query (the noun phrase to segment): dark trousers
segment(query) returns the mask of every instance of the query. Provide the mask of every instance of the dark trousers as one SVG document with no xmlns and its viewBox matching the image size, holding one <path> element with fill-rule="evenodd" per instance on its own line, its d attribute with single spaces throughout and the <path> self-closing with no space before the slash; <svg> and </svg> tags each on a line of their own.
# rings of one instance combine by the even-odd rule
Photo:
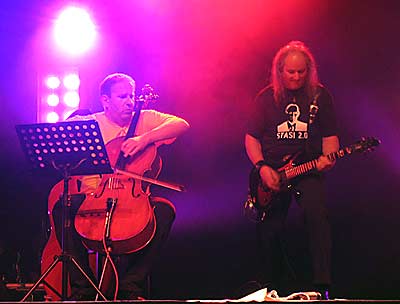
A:
<svg viewBox="0 0 400 304">
<path fill-rule="evenodd" d="M 154 263 L 159 255 L 161 250 L 167 239 L 173 222 L 175 218 L 175 210 L 172 204 L 165 199 L 158 197 L 153 197 L 150 203 L 154 206 L 154 210 L 156 221 L 156 231 L 154 236 L 150 243 L 146 247 L 139 251 L 128 255 L 123 255 L 119 256 L 119 265 L 120 285 L 119 287 L 122 292 L 132 293 L 141 296 L 143 296 L 144 283 L 146 278 L 150 273 L 151 267 Z"/>
<path fill-rule="evenodd" d="M 290 204 L 295 193 L 297 192 L 301 195 L 295 195 L 296 200 L 303 211 L 307 232 L 309 249 L 311 256 L 312 265 L 313 283 L 315 286 L 331 284 L 331 233 L 325 201 L 324 184 L 323 177 L 319 175 L 310 175 L 301 178 L 294 182 L 292 191 L 279 193 L 276 200 L 273 201 L 264 221 L 256 225 L 263 280 L 268 284 L 270 288 L 278 288 L 285 263 L 285 254 L 282 247 L 282 235 Z"/>
<path fill-rule="evenodd" d="M 135 253 L 124 255 L 112 256 L 118 270 L 119 288 L 121 294 L 129 295 L 143 296 L 143 292 L 146 277 L 150 274 L 151 268 L 159 254 L 168 237 L 173 222 L 175 218 L 175 209 L 171 202 L 163 198 L 157 197 L 152 197 L 150 202 L 153 207 L 156 220 L 156 231 L 151 241 L 146 247 Z M 72 224 L 67 227 L 64 239 L 68 252 L 78 263 L 89 277 L 96 283 L 96 278 L 92 270 L 89 265 L 88 253 L 73 225 L 75 216 L 84 198 L 84 195 L 73 195 L 71 199 L 71 207 L 67 209 L 69 210 Z M 71 265 L 69 267 L 71 289 L 73 298 L 79 299 L 81 298 L 85 299 L 95 294 L 95 291 L 90 285 L 86 278 L 81 274 L 75 266 Z M 62 213 L 61 202 L 57 202 L 53 210 L 52 214 L 56 227 L 57 238 L 61 244 L 61 219 Z M 106 293 L 110 296 L 113 291 L 109 291 Z M 73 296 L 77 294 L 81 296 Z"/>
</svg>

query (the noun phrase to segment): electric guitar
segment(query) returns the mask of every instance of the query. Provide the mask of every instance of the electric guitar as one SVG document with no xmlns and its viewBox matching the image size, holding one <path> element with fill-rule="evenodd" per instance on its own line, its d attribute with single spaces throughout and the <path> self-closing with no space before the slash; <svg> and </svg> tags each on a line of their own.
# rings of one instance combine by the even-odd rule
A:
<svg viewBox="0 0 400 304">
<path fill-rule="evenodd" d="M 298 158 L 300 153 L 296 153 L 296 154 L 288 158 L 287 163 L 278 169 L 277 170 L 280 177 L 280 191 L 273 191 L 261 182 L 259 172 L 254 168 L 251 170 L 249 178 L 249 193 L 248 198 L 244 205 L 244 214 L 251 220 L 257 222 L 262 221 L 268 213 L 268 210 L 276 195 L 281 192 L 290 190 L 291 186 L 290 181 L 296 177 L 306 174 L 315 169 L 317 165 L 317 159 L 312 160 L 298 165 L 295 164 L 296 159 Z M 332 161 L 339 159 L 357 152 L 369 152 L 371 151 L 380 144 L 380 140 L 372 137 L 364 138 L 349 146 L 343 148 L 336 152 L 328 154 L 327 157 Z"/>
</svg>

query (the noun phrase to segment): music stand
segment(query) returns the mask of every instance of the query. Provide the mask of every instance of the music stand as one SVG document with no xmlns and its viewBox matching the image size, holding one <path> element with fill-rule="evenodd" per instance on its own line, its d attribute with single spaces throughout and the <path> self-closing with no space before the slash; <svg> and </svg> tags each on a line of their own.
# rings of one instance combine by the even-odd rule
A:
<svg viewBox="0 0 400 304">
<path fill-rule="evenodd" d="M 68 209 L 69 203 L 69 181 L 71 176 L 76 175 L 84 175 L 109 174 L 113 173 L 99 127 L 98 122 L 94 120 L 86 121 L 75 121 L 55 123 L 44 123 L 24 125 L 17 125 L 16 129 L 22 149 L 24 153 L 34 170 L 50 173 L 56 171 L 61 174 L 63 178 L 62 211 L 61 247 L 62 251 L 61 255 L 55 256 L 55 260 L 45 271 L 20 302 L 24 302 L 54 268 L 60 261 L 62 264 L 62 289 L 61 300 L 67 300 L 68 284 L 68 262 L 72 262 L 102 298 L 106 301 L 106 298 L 74 258 L 69 253 L 69 248 L 67 248 L 65 239 L 67 229 L 70 221 Z"/>
</svg>

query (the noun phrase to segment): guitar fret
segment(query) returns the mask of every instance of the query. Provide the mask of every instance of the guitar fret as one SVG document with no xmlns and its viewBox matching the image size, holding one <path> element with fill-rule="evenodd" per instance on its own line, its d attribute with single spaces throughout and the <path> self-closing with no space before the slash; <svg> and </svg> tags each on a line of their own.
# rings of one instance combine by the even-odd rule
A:
<svg viewBox="0 0 400 304">
<path fill-rule="evenodd" d="M 251 218 L 254 219 L 254 210 L 258 213 L 259 218 L 257 220 L 262 220 L 269 214 L 266 211 L 275 197 L 275 191 L 269 190 L 264 190 L 264 187 L 261 187 L 259 176 L 256 181 L 253 175 L 254 169 L 250 176 L 250 189 L 254 186 L 256 186 L 256 193 L 250 192 L 251 198 L 251 204 L 245 203 L 245 210 L 248 211 L 246 215 L 251 215 Z M 291 157 L 291 161 L 280 168 L 277 169 L 285 185 L 289 185 L 290 184 L 289 180 L 296 177 L 317 167 L 318 160 L 314 159 L 305 163 L 295 166 L 293 164 L 293 160 L 295 160 L 297 156 L 295 155 Z M 364 139 L 363 139 L 350 146 L 344 148 L 336 152 L 332 152 L 326 156 L 332 161 L 339 158 L 359 152 L 369 152 L 380 144 L 379 139 L 372 138 Z M 257 182 L 259 185 L 253 185 L 253 182 Z"/>
<path fill-rule="evenodd" d="M 351 154 L 355 151 L 368 151 L 372 147 L 374 147 L 380 144 L 380 141 L 375 139 L 370 139 L 367 142 L 364 138 L 362 141 L 358 143 L 351 146 L 340 149 L 327 155 L 328 159 L 331 161 L 338 159 Z M 315 159 L 310 161 L 291 168 L 285 169 L 284 173 L 285 172 L 287 179 L 290 179 L 300 175 L 308 172 L 317 167 L 317 159 Z"/>
</svg>

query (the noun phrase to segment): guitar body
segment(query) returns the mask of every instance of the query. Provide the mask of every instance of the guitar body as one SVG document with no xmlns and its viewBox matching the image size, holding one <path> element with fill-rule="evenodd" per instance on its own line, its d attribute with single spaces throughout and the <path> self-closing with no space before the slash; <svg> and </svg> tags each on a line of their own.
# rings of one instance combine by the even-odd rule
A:
<svg viewBox="0 0 400 304">
<path fill-rule="evenodd" d="M 290 181 L 294 178 L 308 173 L 312 170 L 316 169 L 317 163 L 317 159 L 312 160 L 295 166 L 295 160 L 299 158 L 300 152 L 288 158 L 288 162 L 277 170 L 280 176 L 281 187 L 279 191 L 273 191 L 262 183 L 258 172 L 254 167 L 250 173 L 249 182 L 249 194 L 244 206 L 244 213 L 249 219 L 256 222 L 263 221 L 267 213 L 277 194 L 290 189 Z M 370 138 L 363 138 L 357 142 L 349 146 L 343 148 L 336 152 L 328 154 L 327 157 L 332 161 L 342 158 L 355 152 L 370 152 L 381 143 L 377 138 L 368 137 Z"/>
<path fill-rule="evenodd" d="M 256 169 L 251 170 L 249 180 L 249 196 L 252 204 L 246 204 L 245 208 L 252 208 L 251 213 L 256 213 L 253 215 L 257 218 L 263 218 L 270 207 L 271 207 L 272 203 L 277 195 L 282 192 L 290 189 L 290 185 L 285 173 L 289 169 L 294 167 L 294 161 L 297 157 L 297 153 L 294 157 L 290 158 L 289 162 L 277 170 L 280 176 L 281 182 L 279 191 L 274 191 L 270 189 L 262 183 L 261 179 Z"/>
</svg>

